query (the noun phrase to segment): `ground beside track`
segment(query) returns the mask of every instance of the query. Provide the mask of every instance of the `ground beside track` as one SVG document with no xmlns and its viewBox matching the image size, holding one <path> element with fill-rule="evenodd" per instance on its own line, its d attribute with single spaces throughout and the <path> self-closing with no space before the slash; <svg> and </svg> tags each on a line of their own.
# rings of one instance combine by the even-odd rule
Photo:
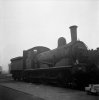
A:
<svg viewBox="0 0 99 100">
<path fill-rule="evenodd" d="M 99 100 L 99 96 L 87 95 L 86 92 L 82 91 L 75 90 L 64 88 L 56 87 L 45 85 L 39 85 L 28 83 L 21 82 L 17 82 L 11 81 L 13 82 L 4 82 L 0 83 L 0 86 L 8 87 L 13 89 L 16 90 L 26 93 L 35 97 L 37 97 L 41 99 L 48 100 Z M 25 100 L 26 99 L 22 99 L 20 100 Z M 36 100 L 38 99 L 34 99 L 32 100 Z M 17 99 L 19 100 L 21 99 Z"/>
<path fill-rule="evenodd" d="M 44 100 L 44 99 L 37 97 L 33 95 L 28 94 L 23 92 L 17 91 L 13 89 L 2 86 L 0 86 L 0 100 Z"/>
</svg>

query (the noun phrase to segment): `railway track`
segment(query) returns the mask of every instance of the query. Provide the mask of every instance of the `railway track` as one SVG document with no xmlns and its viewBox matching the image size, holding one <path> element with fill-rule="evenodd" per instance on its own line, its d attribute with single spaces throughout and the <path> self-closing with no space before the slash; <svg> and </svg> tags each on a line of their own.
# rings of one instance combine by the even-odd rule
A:
<svg viewBox="0 0 99 100">
<path fill-rule="evenodd" d="M 70 89 L 57 87 L 45 85 L 39 85 L 28 83 L 21 82 L 17 82 L 13 81 L 13 82 L 4 83 L 0 83 L 0 87 L 1 87 L 5 88 L 3 89 L 9 92 L 7 93 L 11 93 L 7 96 L 9 97 L 9 95 L 13 97 L 14 96 L 15 98 L 17 94 L 19 96 L 17 97 L 21 97 L 17 99 L 12 99 L 13 100 L 99 100 L 99 97 L 97 96 L 85 95 L 87 94 L 83 91 L 74 90 Z M 26 96 L 26 98 L 23 97 Z M 11 100 L 11 99 L 7 99 L 10 100 Z"/>
</svg>

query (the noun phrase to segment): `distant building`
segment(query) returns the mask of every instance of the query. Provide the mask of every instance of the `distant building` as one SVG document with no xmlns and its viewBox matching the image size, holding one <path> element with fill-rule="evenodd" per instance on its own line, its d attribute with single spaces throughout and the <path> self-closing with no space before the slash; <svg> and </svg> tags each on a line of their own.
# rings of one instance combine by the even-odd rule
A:
<svg viewBox="0 0 99 100">
<path fill-rule="evenodd" d="M 11 63 L 9 63 L 8 66 L 8 73 L 10 73 L 11 69 Z"/>
<path fill-rule="evenodd" d="M 2 72 L 2 66 L 0 66 L 0 75 Z"/>
</svg>

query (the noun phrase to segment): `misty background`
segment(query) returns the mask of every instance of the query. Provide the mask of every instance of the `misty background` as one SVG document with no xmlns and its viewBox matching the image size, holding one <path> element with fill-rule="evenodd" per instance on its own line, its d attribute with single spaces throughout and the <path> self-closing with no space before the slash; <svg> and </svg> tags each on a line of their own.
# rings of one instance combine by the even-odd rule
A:
<svg viewBox="0 0 99 100">
<path fill-rule="evenodd" d="M 67 43 L 71 41 L 70 31 L 69 27 L 73 25 L 77 25 L 78 26 L 77 31 L 77 35 L 79 40 L 83 41 L 88 47 L 90 49 L 96 49 L 99 45 L 99 0 L 1 0 L 0 3 L 0 66 L 2 66 L 3 70 L 8 70 L 8 64 L 10 63 L 10 59 L 18 56 L 22 56 L 23 54 L 23 50 L 26 50 L 35 46 L 45 46 L 51 49 L 53 49 L 57 47 L 57 41 L 59 37 L 65 37 L 67 42 Z"/>
</svg>

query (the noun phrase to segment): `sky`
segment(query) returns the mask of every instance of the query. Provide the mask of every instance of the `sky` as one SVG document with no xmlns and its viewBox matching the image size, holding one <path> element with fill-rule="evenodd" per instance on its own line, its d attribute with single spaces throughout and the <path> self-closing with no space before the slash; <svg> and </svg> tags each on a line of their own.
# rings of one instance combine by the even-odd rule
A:
<svg viewBox="0 0 99 100">
<path fill-rule="evenodd" d="M 88 49 L 96 49 L 99 45 L 99 0 L 0 0 L 0 65 L 3 66 L 3 70 L 8 70 L 8 64 L 10 63 L 10 59 L 18 56 L 22 56 L 23 52 L 23 50 L 26 50 L 35 46 L 44 46 L 53 49 L 57 47 L 57 41 L 59 37 L 65 37 L 68 44 L 71 40 L 70 31 L 69 27 L 73 25 L 77 25 L 78 26 L 77 31 L 77 35 L 78 39 L 84 42 L 88 47 Z"/>
</svg>

